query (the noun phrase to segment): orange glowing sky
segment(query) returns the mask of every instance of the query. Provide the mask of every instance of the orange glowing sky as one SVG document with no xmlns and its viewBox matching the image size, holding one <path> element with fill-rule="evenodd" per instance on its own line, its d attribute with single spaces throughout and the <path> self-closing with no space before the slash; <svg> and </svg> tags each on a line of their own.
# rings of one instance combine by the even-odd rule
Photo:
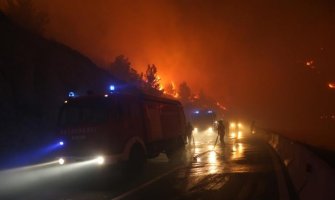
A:
<svg viewBox="0 0 335 200">
<path fill-rule="evenodd" d="M 284 130 L 296 130 L 305 128 L 306 120 L 312 121 L 325 112 L 335 112 L 334 106 L 331 102 L 334 98 L 334 92 L 330 94 L 326 86 L 330 80 L 334 80 L 335 68 L 334 55 L 335 15 L 334 6 L 331 1 L 311 1 L 305 0 L 273 2 L 260 0 L 243 2 L 214 0 L 115 0 L 111 1 L 103 0 L 34 0 L 37 8 L 49 13 L 50 23 L 47 28 L 47 37 L 53 38 L 66 44 L 88 56 L 102 67 L 106 67 L 118 55 L 123 54 L 127 56 L 138 71 L 145 71 L 147 64 L 155 64 L 163 81 L 187 82 L 195 92 L 201 89 L 224 104 L 237 115 L 242 115 L 270 127 L 279 127 Z M 307 68 L 306 63 L 313 59 L 313 68 Z"/>
</svg>

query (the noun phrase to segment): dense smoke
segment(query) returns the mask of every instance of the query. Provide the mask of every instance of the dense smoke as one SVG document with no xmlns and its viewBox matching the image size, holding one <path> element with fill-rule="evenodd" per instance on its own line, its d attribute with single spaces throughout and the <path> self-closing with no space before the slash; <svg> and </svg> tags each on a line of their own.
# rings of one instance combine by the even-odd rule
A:
<svg viewBox="0 0 335 200">
<path fill-rule="evenodd" d="M 324 114 L 330 115 L 335 112 L 334 105 L 334 91 L 327 88 L 328 81 L 334 80 L 335 69 L 333 57 L 334 53 L 335 17 L 334 6 L 331 1 L 243 1 L 163 0 L 116 0 L 110 1 L 98 0 L 94 1 L 86 0 L 56 0 L 52 1 L 37 0 L 33 1 L 39 9 L 48 13 L 50 21 L 47 28 L 47 35 L 72 47 L 87 55 L 102 67 L 106 67 L 120 54 L 126 55 L 138 71 L 145 71 L 147 64 L 155 64 L 163 82 L 174 81 L 178 84 L 185 80 L 195 92 L 202 89 L 208 94 L 226 105 L 231 115 L 241 116 L 249 120 L 253 119 L 264 127 L 295 133 L 290 137 L 298 137 L 307 130 L 319 130 L 323 125 L 319 123 L 320 116 Z M 313 61 L 313 66 L 305 64 L 309 61 Z"/>
</svg>

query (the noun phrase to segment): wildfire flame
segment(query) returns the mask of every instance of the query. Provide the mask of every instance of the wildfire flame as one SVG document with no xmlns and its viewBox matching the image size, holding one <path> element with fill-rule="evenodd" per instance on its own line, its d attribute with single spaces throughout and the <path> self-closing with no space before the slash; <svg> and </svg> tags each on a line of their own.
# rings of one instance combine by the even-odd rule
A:
<svg viewBox="0 0 335 200">
<path fill-rule="evenodd" d="M 174 82 L 172 81 L 169 83 L 164 85 L 166 86 L 164 88 L 162 83 L 162 86 L 164 90 L 164 94 L 171 96 L 175 98 L 178 98 L 179 95 L 178 95 L 176 87 Z"/>
<path fill-rule="evenodd" d="M 306 61 L 306 63 L 305 63 L 307 67 L 309 67 L 311 69 L 315 69 L 315 67 L 314 62 L 315 64 L 314 60 L 308 60 L 310 61 Z"/>
<path fill-rule="evenodd" d="M 162 91 L 164 90 L 164 88 L 162 84 L 160 82 L 159 86 L 159 90 Z"/>
<path fill-rule="evenodd" d="M 314 62 L 312 59 L 311 61 L 307 61 L 306 64 L 307 66 L 311 66 Z"/>
</svg>

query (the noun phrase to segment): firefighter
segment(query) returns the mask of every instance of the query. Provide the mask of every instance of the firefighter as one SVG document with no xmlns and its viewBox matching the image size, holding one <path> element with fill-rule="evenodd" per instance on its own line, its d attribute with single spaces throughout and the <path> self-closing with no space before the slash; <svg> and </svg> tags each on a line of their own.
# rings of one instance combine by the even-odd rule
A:
<svg viewBox="0 0 335 200">
<path fill-rule="evenodd" d="M 218 135 L 220 139 L 220 141 L 223 145 L 224 141 L 225 131 L 225 127 L 223 121 L 224 120 L 220 120 L 219 119 L 217 128 L 218 132 Z"/>
<path fill-rule="evenodd" d="M 186 128 L 186 134 L 188 141 L 189 144 L 191 144 L 192 134 L 194 128 L 193 127 L 190 122 L 188 122 Z"/>
</svg>

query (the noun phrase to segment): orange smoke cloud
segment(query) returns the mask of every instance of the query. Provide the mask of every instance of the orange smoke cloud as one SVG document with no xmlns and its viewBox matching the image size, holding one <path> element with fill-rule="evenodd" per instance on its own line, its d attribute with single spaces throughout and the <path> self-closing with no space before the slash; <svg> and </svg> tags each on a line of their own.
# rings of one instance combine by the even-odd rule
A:
<svg viewBox="0 0 335 200">
<path fill-rule="evenodd" d="M 303 0 L 275 3 L 267 1 L 240 2 L 189 0 L 98 0 L 94 1 L 74 0 L 35 0 L 37 7 L 47 12 L 50 18 L 47 35 L 76 49 L 88 56 L 101 66 L 106 67 L 120 54 L 127 56 L 138 71 L 145 71 L 147 64 L 156 64 L 163 85 L 173 81 L 177 84 L 185 80 L 197 94 L 201 88 L 210 96 L 215 98 L 229 108 L 229 112 L 255 120 L 262 125 L 284 129 L 307 129 L 306 124 L 313 125 L 314 117 L 319 115 L 320 110 L 334 109 L 332 103 L 323 103 L 334 97 L 323 92 L 325 80 L 333 80 L 334 69 L 328 66 L 334 66 L 333 54 L 335 43 L 333 39 L 335 18 L 330 17 L 327 5 L 317 2 L 307 4 Z M 317 79 L 306 66 L 310 67 L 317 63 Z M 304 63 L 305 58 L 313 58 L 313 63 Z M 318 52 L 322 46 L 322 53 Z"/>
</svg>

